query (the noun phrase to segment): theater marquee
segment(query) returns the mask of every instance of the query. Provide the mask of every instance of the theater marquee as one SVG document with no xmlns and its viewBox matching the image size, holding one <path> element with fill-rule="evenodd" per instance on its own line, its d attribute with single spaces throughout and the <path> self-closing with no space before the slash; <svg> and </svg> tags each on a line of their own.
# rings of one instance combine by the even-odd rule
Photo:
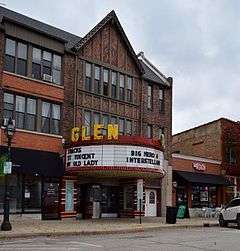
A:
<svg viewBox="0 0 240 251">
<path fill-rule="evenodd" d="M 139 146 L 115 145 L 95 145 L 93 146 L 85 146 L 69 148 L 66 152 L 66 170 L 70 168 L 80 168 L 84 166 L 92 166 L 131 167 L 150 168 L 163 170 L 163 158 L 164 160 L 163 152 L 152 148 L 143 147 Z"/>
</svg>

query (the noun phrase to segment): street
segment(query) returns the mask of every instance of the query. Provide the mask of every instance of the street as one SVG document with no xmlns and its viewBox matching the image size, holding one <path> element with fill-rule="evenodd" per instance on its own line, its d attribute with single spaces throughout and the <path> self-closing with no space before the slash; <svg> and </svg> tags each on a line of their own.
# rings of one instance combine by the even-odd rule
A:
<svg viewBox="0 0 240 251">
<path fill-rule="evenodd" d="M 240 231 L 235 228 L 226 228 L 212 227 L 210 228 L 201 228 L 166 230 L 151 232 L 140 233 L 103 235 L 79 236 L 53 237 L 40 237 L 24 239 L 0 240 L 0 250 L 48 250 L 54 250 L 58 251 L 65 250 L 111 250 L 158 250 L 171 251 L 176 250 L 180 251 L 197 250 L 223 250 L 240 251 L 240 239 L 239 237 Z"/>
</svg>

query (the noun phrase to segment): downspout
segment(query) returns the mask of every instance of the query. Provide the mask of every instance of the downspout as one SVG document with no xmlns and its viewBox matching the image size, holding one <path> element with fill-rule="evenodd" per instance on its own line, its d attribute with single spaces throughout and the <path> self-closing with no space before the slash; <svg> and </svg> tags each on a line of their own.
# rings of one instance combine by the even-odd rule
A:
<svg viewBox="0 0 240 251">
<path fill-rule="evenodd" d="M 141 89 L 140 104 L 140 136 L 143 136 L 143 115 L 144 111 L 143 108 L 144 110 L 143 99 L 143 83 L 144 85 L 143 80 L 143 79 L 141 76 Z"/>
<path fill-rule="evenodd" d="M 75 70 L 74 85 L 74 93 L 73 108 L 73 127 L 76 127 L 76 114 L 77 114 L 76 110 L 77 104 L 76 106 L 77 102 L 77 87 L 78 71 L 78 56 L 79 55 L 75 54 Z"/>
</svg>

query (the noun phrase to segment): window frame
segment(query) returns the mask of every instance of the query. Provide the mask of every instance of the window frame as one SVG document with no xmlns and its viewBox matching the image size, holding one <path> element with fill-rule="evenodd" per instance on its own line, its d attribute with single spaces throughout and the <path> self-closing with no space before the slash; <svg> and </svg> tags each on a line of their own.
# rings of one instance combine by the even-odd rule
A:
<svg viewBox="0 0 240 251">
<path fill-rule="evenodd" d="M 128 102 L 132 103 L 133 101 L 133 77 L 127 76 L 127 102 Z M 131 86 L 129 86 L 129 80 L 131 80 Z"/>
<path fill-rule="evenodd" d="M 28 68 L 28 56 L 29 44 L 26 42 L 19 39 L 13 38 L 9 36 L 8 35 L 5 39 L 4 50 L 4 67 L 3 67 L 5 71 L 9 72 L 23 76 L 27 76 Z M 15 46 L 14 51 L 14 55 L 7 54 L 7 40 L 10 40 L 14 42 Z M 26 46 L 26 58 L 21 57 L 17 54 L 19 54 L 19 44 Z M 13 60 L 13 69 L 12 71 L 8 69 L 7 68 L 6 63 L 7 65 L 7 57 L 12 58 Z M 19 62 L 24 62 L 25 65 L 24 74 L 20 73 L 19 70 Z"/>
<path fill-rule="evenodd" d="M 147 138 L 152 139 L 153 137 L 153 125 L 151 124 L 147 124 Z M 150 136 L 149 133 L 149 131 L 150 132 Z M 149 130 L 150 128 L 150 131 Z"/>
<path fill-rule="evenodd" d="M 165 111 L 165 101 L 164 103 L 165 97 L 164 99 L 165 92 L 163 88 L 159 88 L 159 111 L 160 113 L 164 113 Z"/>
<path fill-rule="evenodd" d="M 147 88 L 147 108 L 148 110 L 152 110 L 153 106 L 153 85 L 148 83 Z M 149 92 L 150 89 L 150 94 Z"/>
</svg>

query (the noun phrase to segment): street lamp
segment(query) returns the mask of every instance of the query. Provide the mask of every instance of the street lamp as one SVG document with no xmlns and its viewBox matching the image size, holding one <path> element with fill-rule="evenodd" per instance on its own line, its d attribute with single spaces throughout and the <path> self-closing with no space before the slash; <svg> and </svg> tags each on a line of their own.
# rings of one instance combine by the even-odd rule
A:
<svg viewBox="0 0 240 251">
<path fill-rule="evenodd" d="M 4 231 L 9 231 L 13 228 L 12 227 L 9 220 L 9 201 L 8 182 L 8 173 L 6 173 L 5 176 L 5 185 L 4 204 L 4 210 L 3 221 L 1 225 L 1 230 Z M 11 161 L 11 145 L 13 136 L 15 132 L 15 126 L 13 121 L 12 118 L 9 118 L 5 129 L 5 132 L 7 136 L 8 142 L 8 163 L 12 162 Z"/>
</svg>

